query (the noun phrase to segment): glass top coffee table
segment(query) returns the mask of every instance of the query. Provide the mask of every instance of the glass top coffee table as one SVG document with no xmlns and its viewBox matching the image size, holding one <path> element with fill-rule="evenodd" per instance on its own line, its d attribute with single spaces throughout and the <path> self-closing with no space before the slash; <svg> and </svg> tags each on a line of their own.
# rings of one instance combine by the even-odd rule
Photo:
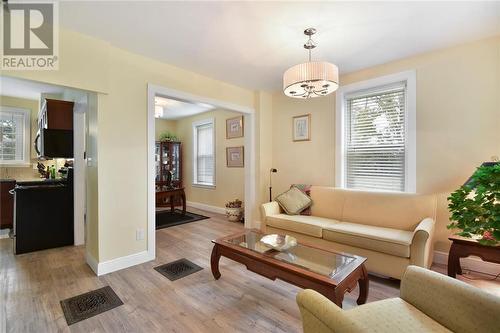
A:
<svg viewBox="0 0 500 333">
<path fill-rule="evenodd" d="M 284 251 L 277 251 L 265 245 L 260 239 L 267 235 L 257 230 L 247 230 L 212 241 L 214 245 L 211 257 L 211 270 L 215 279 L 219 279 L 221 275 L 219 268 L 219 258 L 223 256 L 245 265 L 249 270 L 273 280 L 279 279 L 303 288 L 312 289 L 317 291 L 325 296 L 341 307 L 345 292 L 351 292 L 359 284 L 359 296 L 357 300 L 357 304 L 364 304 L 367 298 L 369 285 L 368 275 L 364 264 L 366 258 L 350 254 L 331 251 L 299 242 L 296 246 Z"/>
</svg>

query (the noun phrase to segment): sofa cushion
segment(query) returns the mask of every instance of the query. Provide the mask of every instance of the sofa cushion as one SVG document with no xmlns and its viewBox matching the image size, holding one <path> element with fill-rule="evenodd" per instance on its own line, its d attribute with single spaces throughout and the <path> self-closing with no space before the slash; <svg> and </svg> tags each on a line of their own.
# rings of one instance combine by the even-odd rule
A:
<svg viewBox="0 0 500 333">
<path fill-rule="evenodd" d="M 295 187 L 291 187 L 289 190 L 279 195 L 275 199 L 283 210 L 290 215 L 297 215 L 302 211 L 310 206 L 312 202 L 310 198 L 303 192 L 299 189 Z"/>
<path fill-rule="evenodd" d="M 337 220 L 342 220 L 342 213 L 345 197 L 344 199 L 345 192 L 332 187 L 316 186 L 312 186 L 311 189 L 310 196 L 313 202 L 311 206 L 311 215 L 316 216 L 334 219 Z"/>
<path fill-rule="evenodd" d="M 339 223 L 330 225 L 325 227 L 323 231 L 323 238 L 327 240 L 381 252 L 401 257 L 410 258 L 410 247 L 413 236 L 413 232 L 389 228 L 345 222 Z"/>
<path fill-rule="evenodd" d="M 393 298 L 370 303 L 364 305 L 345 312 L 346 316 L 354 322 L 356 327 L 352 332 L 446 332 L 451 332 L 451 331 L 415 307 L 400 298 Z"/>
<path fill-rule="evenodd" d="M 330 226 L 338 222 L 338 221 L 330 219 L 312 216 L 293 215 L 293 216 L 288 215 L 284 214 L 277 214 L 266 217 L 266 224 L 272 227 L 295 232 L 319 238 L 322 238 L 323 234 L 323 228 Z"/>
<path fill-rule="evenodd" d="M 355 190 L 336 190 L 344 193 L 345 199 L 342 212 L 342 218 L 338 218 L 338 220 L 375 226 L 400 229 L 408 231 L 413 231 L 418 224 L 424 219 L 429 217 L 435 219 L 436 213 L 436 196 L 432 195 L 423 195 L 404 193 L 376 192 L 370 192 Z M 311 196 L 314 200 L 314 187 Z"/>
</svg>

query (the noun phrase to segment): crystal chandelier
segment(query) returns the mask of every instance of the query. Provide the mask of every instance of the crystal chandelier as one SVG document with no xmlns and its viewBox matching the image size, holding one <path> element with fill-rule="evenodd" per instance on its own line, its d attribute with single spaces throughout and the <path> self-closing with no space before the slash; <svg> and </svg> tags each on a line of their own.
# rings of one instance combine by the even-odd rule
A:
<svg viewBox="0 0 500 333">
<path fill-rule="evenodd" d="M 309 62 L 298 64 L 288 69 L 283 76 L 283 90 L 285 95 L 294 98 L 309 98 L 327 95 L 338 89 L 338 67 L 332 63 L 324 62 L 315 62 L 311 61 L 311 50 L 316 47 L 316 43 L 312 39 L 312 35 L 316 34 L 316 29 L 312 28 L 308 28 L 303 32 L 308 38 L 307 42 L 302 46 L 309 52 Z"/>
</svg>

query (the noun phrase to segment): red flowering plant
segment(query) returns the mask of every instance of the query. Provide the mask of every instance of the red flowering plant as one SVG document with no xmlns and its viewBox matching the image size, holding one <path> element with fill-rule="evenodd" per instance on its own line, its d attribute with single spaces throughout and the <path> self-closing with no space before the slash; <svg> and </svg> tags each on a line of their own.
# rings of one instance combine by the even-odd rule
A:
<svg viewBox="0 0 500 333">
<path fill-rule="evenodd" d="M 468 238 L 477 237 L 480 244 L 494 246 L 500 243 L 500 162 L 495 163 L 486 163 L 478 168 L 467 183 L 462 186 L 448 197 L 449 204 L 448 207 L 451 213 L 448 229 L 460 229 L 456 234 Z"/>
</svg>

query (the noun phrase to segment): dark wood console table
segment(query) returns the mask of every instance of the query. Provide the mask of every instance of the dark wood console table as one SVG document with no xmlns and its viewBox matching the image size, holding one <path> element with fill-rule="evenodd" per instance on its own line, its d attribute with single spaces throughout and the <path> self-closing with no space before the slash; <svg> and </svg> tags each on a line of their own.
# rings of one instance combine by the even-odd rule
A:
<svg viewBox="0 0 500 333">
<path fill-rule="evenodd" d="M 488 246 L 482 245 L 475 240 L 458 236 L 452 236 L 448 239 L 452 241 L 448 259 L 448 276 L 455 278 L 457 274 L 462 274 L 462 270 L 460 264 L 460 258 L 464 258 L 472 255 L 480 257 L 484 261 L 496 263 L 500 263 L 500 246 Z"/>
<path fill-rule="evenodd" d="M 186 199 L 185 192 L 183 187 L 179 188 L 177 188 L 159 191 L 156 192 L 156 206 L 159 207 L 163 207 L 167 206 L 163 203 L 164 199 L 169 198 L 170 200 L 169 205 L 170 203 L 171 212 L 174 212 L 175 206 L 175 200 L 174 200 L 176 196 L 180 196 L 182 201 L 182 214 L 185 215 L 186 211 Z"/>
</svg>

